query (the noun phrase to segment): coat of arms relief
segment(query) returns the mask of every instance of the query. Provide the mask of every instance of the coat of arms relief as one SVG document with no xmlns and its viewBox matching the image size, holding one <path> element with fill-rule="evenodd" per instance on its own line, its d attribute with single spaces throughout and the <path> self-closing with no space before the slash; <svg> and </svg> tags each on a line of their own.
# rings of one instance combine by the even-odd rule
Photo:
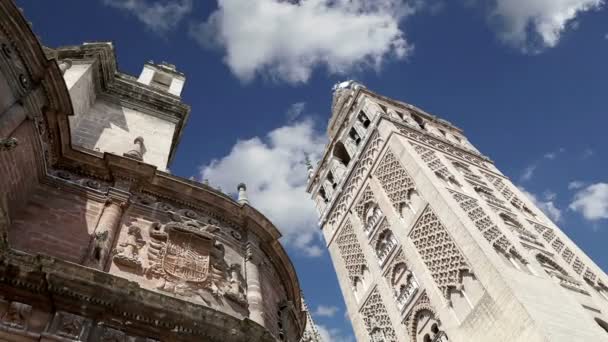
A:
<svg viewBox="0 0 608 342">
<path fill-rule="evenodd" d="M 153 223 L 148 232 L 149 237 L 148 241 L 144 241 L 141 229 L 137 226 L 133 225 L 129 227 L 126 238 L 118 245 L 114 257 L 114 263 L 131 269 L 149 279 L 157 290 L 187 297 L 197 297 L 208 303 L 209 294 L 217 300 L 225 298 L 241 306 L 246 306 L 246 287 L 240 264 L 229 265 L 225 259 L 225 247 L 215 237 L 220 228 L 210 220 L 193 219 L 174 213 L 170 213 L 171 222 L 165 224 Z M 145 256 L 140 254 L 146 244 L 147 252 Z"/>
</svg>

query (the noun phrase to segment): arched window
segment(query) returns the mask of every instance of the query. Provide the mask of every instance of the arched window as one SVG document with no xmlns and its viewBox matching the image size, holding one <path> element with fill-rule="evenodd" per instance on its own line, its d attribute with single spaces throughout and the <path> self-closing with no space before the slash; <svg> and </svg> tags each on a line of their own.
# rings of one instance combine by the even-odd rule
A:
<svg viewBox="0 0 608 342">
<path fill-rule="evenodd" d="M 411 116 L 416 123 L 417 123 L 420 128 L 424 130 L 425 128 L 425 121 L 419 116 L 413 113 L 411 113 Z"/>
<path fill-rule="evenodd" d="M 361 138 L 354 128 L 351 128 L 349 132 L 349 138 L 353 140 L 355 144 L 356 145 L 358 146 L 361 141 Z"/>
<path fill-rule="evenodd" d="M 608 333 L 608 323 L 599 318 L 595 318 L 596 323 L 606 332 Z"/>
<path fill-rule="evenodd" d="M 329 200 L 324 188 L 322 186 L 319 191 L 319 194 L 325 203 L 328 203 L 329 201 Z"/>
<path fill-rule="evenodd" d="M 421 202 L 421 198 L 416 190 L 412 188 L 407 191 L 405 201 L 401 202 L 399 206 L 399 213 L 402 218 L 406 219 L 406 218 L 414 216 L 420 208 L 419 209 Z"/>
<path fill-rule="evenodd" d="M 396 245 L 396 240 L 390 229 L 386 229 L 381 232 L 376 243 L 375 247 L 375 251 L 380 263 L 383 263 L 392 251 Z"/>
<path fill-rule="evenodd" d="M 441 324 L 436 317 L 434 313 L 430 311 L 425 309 L 420 311 L 416 313 L 415 321 L 415 331 L 416 335 L 415 342 L 437 342 L 439 341 L 444 342 L 448 341 L 447 335 L 441 330 Z"/>
<path fill-rule="evenodd" d="M 524 214 L 529 217 L 534 219 L 536 216 L 527 206 L 523 205 L 521 209 Z"/>
<path fill-rule="evenodd" d="M 338 185 L 334 177 L 332 172 L 330 170 L 327 175 L 327 179 L 331 184 L 333 189 L 336 189 L 337 185 Z"/>
<path fill-rule="evenodd" d="M 370 201 L 365 204 L 364 209 L 365 216 L 364 221 L 364 230 L 369 236 L 374 228 L 381 218 L 384 215 L 378 205 L 371 201 Z"/>
<path fill-rule="evenodd" d="M 471 170 L 465 165 L 461 163 L 457 162 L 453 162 L 454 167 L 463 175 L 472 174 Z"/>
<path fill-rule="evenodd" d="M 371 123 L 371 122 L 367 116 L 363 111 L 361 111 L 358 116 L 358 120 L 360 121 L 363 126 L 363 127 L 367 129 Z"/>
<path fill-rule="evenodd" d="M 333 149 L 333 155 L 339 163 L 340 163 L 346 167 L 349 165 L 351 159 L 349 154 L 344 145 L 341 141 L 338 141 L 335 145 Z"/>
</svg>

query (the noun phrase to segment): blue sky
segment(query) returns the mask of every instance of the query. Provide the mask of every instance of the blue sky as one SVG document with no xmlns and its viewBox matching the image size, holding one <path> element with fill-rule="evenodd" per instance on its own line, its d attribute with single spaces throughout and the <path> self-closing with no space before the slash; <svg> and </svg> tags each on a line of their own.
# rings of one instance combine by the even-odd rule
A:
<svg viewBox="0 0 608 342">
<path fill-rule="evenodd" d="M 604 0 L 306 0 L 295 1 L 243 0 L 190 1 L 126 0 L 53 1 L 17 0 L 44 44 L 50 46 L 73 45 L 88 41 L 113 41 L 121 71 L 137 76 L 147 60 L 172 62 L 188 77 L 182 99 L 192 106 L 192 114 L 171 170 L 175 175 L 205 179 L 231 193 L 241 180 L 247 183 L 252 204 L 269 216 L 284 233 L 284 241 L 293 260 L 315 318 L 331 341 L 349 341 L 352 334 L 333 268 L 319 236 L 312 204 L 303 192 L 305 179 L 304 152 L 318 158 L 326 141 L 324 133 L 329 114 L 332 85 L 345 79 L 357 79 L 376 92 L 417 105 L 462 127 L 471 141 L 521 187 L 525 189 L 602 268 L 607 269 L 608 213 L 608 134 L 608 7 Z"/>
</svg>

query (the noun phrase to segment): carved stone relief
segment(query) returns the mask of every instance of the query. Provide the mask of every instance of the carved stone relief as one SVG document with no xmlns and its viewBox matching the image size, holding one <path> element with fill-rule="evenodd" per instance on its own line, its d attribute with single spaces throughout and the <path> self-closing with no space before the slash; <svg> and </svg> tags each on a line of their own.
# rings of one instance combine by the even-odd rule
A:
<svg viewBox="0 0 608 342">
<path fill-rule="evenodd" d="M 358 279 L 364 276 L 364 272 L 367 267 L 365 257 L 351 223 L 348 220 L 336 239 L 337 245 L 347 270 L 351 285 L 355 285 Z"/>
<path fill-rule="evenodd" d="M 346 211 L 354 199 L 355 194 L 363 182 L 375 159 L 383 145 L 384 141 L 378 134 L 377 132 L 374 132 L 370 138 L 369 142 L 366 148 L 362 153 L 349 178 L 343 187 L 344 191 L 339 196 L 336 200 L 336 203 L 328 218 L 328 224 L 334 229 L 342 219 Z"/>
<path fill-rule="evenodd" d="M 431 304 L 426 292 L 423 292 L 421 296 L 418 298 L 414 307 L 407 316 L 404 322 L 409 333 L 410 341 L 417 342 L 425 342 L 429 341 L 436 342 L 447 342 L 449 339 L 441 327 L 441 322 L 435 309 Z"/>
<path fill-rule="evenodd" d="M 376 287 L 372 292 L 361 310 L 361 315 L 368 331 L 370 335 L 378 340 L 378 336 L 384 337 L 379 341 L 396 342 L 397 340 L 396 334 L 393 325 L 380 293 Z"/>
<path fill-rule="evenodd" d="M 225 247 L 217 241 L 214 235 L 219 228 L 212 225 L 198 226 L 191 223 L 171 222 L 164 225 L 153 225 L 149 233 L 151 239 L 148 248 L 148 266 L 143 272 L 147 278 L 155 281 L 155 286 L 158 290 L 188 297 L 198 296 L 205 301 L 204 292 L 211 293 L 215 298 L 224 297 L 230 299 L 242 305 L 246 304 L 244 279 L 239 265 L 228 265 L 225 260 Z"/>
<path fill-rule="evenodd" d="M 410 190 L 415 189 L 414 183 L 412 179 L 395 156 L 392 151 L 388 150 L 383 157 L 374 173 L 380 184 L 387 196 L 391 201 L 396 211 L 400 212 L 403 205 L 407 205 L 409 201 L 409 197 L 408 194 Z"/>
<path fill-rule="evenodd" d="M 409 236 L 429 271 L 437 286 L 447 300 L 450 298 L 450 289 L 461 289 L 462 281 L 462 276 L 464 272 L 472 273 L 471 269 L 469 265 L 446 229 L 431 208 L 428 205 L 412 229 Z"/>
<path fill-rule="evenodd" d="M 546 242 L 552 246 L 555 251 L 566 263 L 572 267 L 575 272 L 580 275 L 594 287 L 599 287 L 599 282 L 601 282 L 595 272 L 589 267 L 577 256 L 569 248 L 564 246 L 564 242 L 556 236 L 555 232 L 550 228 L 532 221 L 528 221 L 535 229 L 538 233 L 542 235 Z"/>
<path fill-rule="evenodd" d="M 516 257 L 525 264 L 528 263 L 519 252 L 507 238 L 496 224 L 491 219 L 475 199 L 455 191 L 450 191 L 453 197 L 471 220 L 487 241 L 493 246 Z"/>
<path fill-rule="evenodd" d="M 404 135 L 409 138 L 433 147 L 443 152 L 471 163 L 484 168 L 487 168 L 484 161 L 477 152 L 471 151 L 466 151 L 459 147 L 455 147 L 445 143 L 438 139 L 427 134 L 422 133 L 408 127 L 401 127 L 400 132 Z"/>
<path fill-rule="evenodd" d="M 32 306 L 22 303 L 13 301 L 14 302 L 3 302 L 6 306 L 6 310 L 0 318 L 0 324 L 6 326 L 13 328 L 13 329 L 26 330 L 28 325 L 28 321 L 31 315 L 32 311 Z"/>
<path fill-rule="evenodd" d="M 118 253 L 114 255 L 114 262 L 121 265 L 134 268 L 139 271 L 142 267 L 142 263 L 140 257 L 140 250 L 146 243 L 143 239 L 141 233 L 141 228 L 133 225 L 128 228 L 128 232 L 127 239 L 119 244 L 119 246 L 116 251 Z"/>
</svg>

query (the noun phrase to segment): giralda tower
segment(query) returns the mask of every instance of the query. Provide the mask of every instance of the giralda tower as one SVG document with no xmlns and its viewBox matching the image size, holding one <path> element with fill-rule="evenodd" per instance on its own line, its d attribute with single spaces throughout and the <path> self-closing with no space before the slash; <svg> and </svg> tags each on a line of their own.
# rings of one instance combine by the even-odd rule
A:
<svg viewBox="0 0 608 342">
<path fill-rule="evenodd" d="M 461 129 L 414 106 L 379 95 L 354 82 L 344 82 L 334 88 L 332 115 L 327 130 L 329 141 L 322 159 L 315 169 L 310 168 L 308 190 L 318 209 L 322 230 L 338 276 L 347 307 L 358 341 L 415 342 L 453 341 L 462 342 L 608 341 L 608 276 L 506 177 L 468 141 Z"/>
</svg>

